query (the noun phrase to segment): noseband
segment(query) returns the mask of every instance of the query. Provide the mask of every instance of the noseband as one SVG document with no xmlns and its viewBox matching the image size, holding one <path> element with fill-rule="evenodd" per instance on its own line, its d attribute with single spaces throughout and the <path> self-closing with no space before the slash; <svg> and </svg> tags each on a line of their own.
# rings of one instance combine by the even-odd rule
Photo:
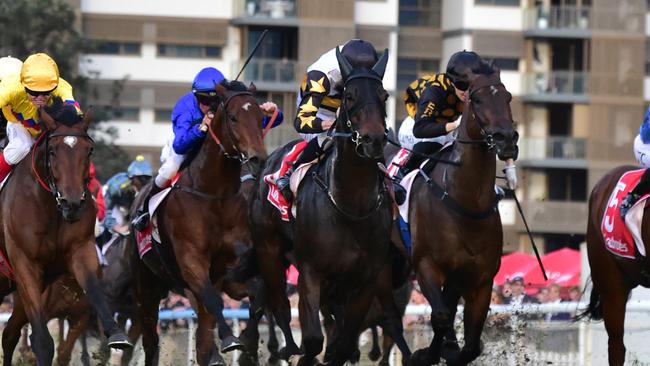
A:
<svg viewBox="0 0 650 366">
<path fill-rule="evenodd" d="M 344 112 L 346 126 L 352 132 L 342 132 L 334 131 L 329 136 L 336 137 L 350 138 L 353 143 L 355 143 L 355 152 L 359 157 L 366 158 L 373 158 L 360 151 L 363 142 L 359 132 L 353 128 L 350 115 L 354 116 L 358 112 L 364 107 L 368 105 L 377 105 L 382 107 L 381 103 L 365 101 L 364 102 L 360 102 L 348 108 L 345 96 L 343 94 L 341 108 Z M 344 83 L 343 92 L 347 87 L 348 83 L 352 80 L 362 78 L 375 80 L 383 84 L 383 80 L 377 75 L 369 71 L 363 70 L 356 74 L 350 76 Z M 388 136 L 388 130 L 385 126 L 385 136 Z"/>
<path fill-rule="evenodd" d="M 58 188 L 52 172 L 52 166 L 49 151 L 49 140 L 55 137 L 80 137 L 88 139 L 92 143 L 94 144 L 94 140 L 85 132 L 74 132 L 68 133 L 60 132 L 46 130 L 37 140 L 32 149 L 32 169 L 37 181 L 42 188 L 53 195 L 57 203 L 57 210 L 62 211 L 63 207 L 62 196 Z M 36 150 L 44 140 L 45 142 L 45 171 L 47 172 L 48 176 L 44 179 L 40 176 L 36 168 L 36 163 L 35 159 L 36 155 Z M 82 198 L 82 202 L 84 202 L 89 192 L 87 182 L 85 182 Z"/>
<path fill-rule="evenodd" d="M 228 152 L 214 131 L 211 125 L 208 123 L 208 130 L 211 137 L 219 147 L 226 158 L 236 160 L 242 165 L 246 164 L 249 160 L 249 157 L 244 153 L 239 150 L 235 143 L 234 133 L 232 131 L 228 118 L 227 108 L 232 99 L 239 96 L 252 96 L 252 93 L 247 91 L 240 92 L 236 92 L 227 97 L 226 101 L 219 104 L 222 110 L 222 121 L 226 127 L 226 133 L 231 142 L 234 153 Z"/>
</svg>

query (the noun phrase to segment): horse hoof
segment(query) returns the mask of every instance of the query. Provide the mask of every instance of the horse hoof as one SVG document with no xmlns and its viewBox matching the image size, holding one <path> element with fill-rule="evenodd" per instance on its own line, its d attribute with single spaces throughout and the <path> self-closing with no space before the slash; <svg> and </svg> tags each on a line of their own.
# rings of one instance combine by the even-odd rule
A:
<svg viewBox="0 0 650 366">
<path fill-rule="evenodd" d="M 121 350 L 127 349 L 133 347 L 133 345 L 129 339 L 125 334 L 120 331 L 110 336 L 107 343 L 108 347 Z"/>
<path fill-rule="evenodd" d="M 210 359 L 209 364 L 211 366 L 225 366 L 227 365 L 220 353 L 215 350 L 212 354 Z"/>
<path fill-rule="evenodd" d="M 348 360 L 352 363 L 355 364 L 359 362 L 361 354 L 360 353 L 359 349 L 356 349 L 350 356 Z"/>
<path fill-rule="evenodd" d="M 369 359 L 372 361 L 378 361 L 381 356 L 381 350 L 378 348 L 373 348 L 368 354 Z"/>
<path fill-rule="evenodd" d="M 426 349 L 420 349 L 413 353 L 410 360 L 412 366 L 428 366 L 434 364 L 430 358 L 429 357 L 428 353 L 428 349 L 424 348 Z"/>
<path fill-rule="evenodd" d="M 283 348 L 278 352 L 278 354 L 279 358 L 288 362 L 292 356 L 301 354 L 300 349 L 299 349 L 295 346 L 287 346 Z"/>
<path fill-rule="evenodd" d="M 431 321 L 434 328 L 437 327 L 450 327 L 453 323 L 452 324 L 451 314 L 447 311 L 443 310 L 439 310 L 437 311 L 433 311 L 431 314 Z"/>
<path fill-rule="evenodd" d="M 231 335 L 224 338 L 221 343 L 221 352 L 225 353 L 230 352 L 236 350 L 244 350 L 245 348 L 244 344 L 236 337 L 232 335 Z"/>
</svg>

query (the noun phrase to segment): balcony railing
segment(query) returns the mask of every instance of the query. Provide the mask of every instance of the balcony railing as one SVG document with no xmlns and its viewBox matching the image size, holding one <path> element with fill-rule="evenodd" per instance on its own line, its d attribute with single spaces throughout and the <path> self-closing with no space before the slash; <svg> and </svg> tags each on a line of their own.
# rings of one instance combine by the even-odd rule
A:
<svg viewBox="0 0 650 366">
<path fill-rule="evenodd" d="M 240 17 L 263 18 L 279 19 L 293 17 L 297 16 L 297 0 L 236 0 L 235 15 Z"/>
<path fill-rule="evenodd" d="M 531 160 L 554 159 L 586 159 L 586 139 L 566 137 L 557 137 L 531 138 L 523 138 L 519 144 L 520 148 L 520 159 Z"/>
<path fill-rule="evenodd" d="M 525 94 L 539 94 L 584 95 L 588 93 L 588 78 L 586 72 L 564 71 L 553 71 L 549 72 L 540 72 L 530 73 L 525 75 Z"/>
<path fill-rule="evenodd" d="M 526 10 L 524 14 L 525 18 L 525 29 L 548 30 L 589 30 L 591 26 L 591 8 L 583 6 L 579 7 L 575 6 L 556 6 L 550 7 L 538 6 Z"/>
<path fill-rule="evenodd" d="M 583 234 L 586 230 L 586 219 L 588 212 L 588 206 L 586 202 L 552 201 L 542 201 L 537 199 L 533 201 L 526 201 L 522 202 L 524 211 L 531 231 L 541 233 Z M 519 228 L 523 231 L 524 227 L 519 216 L 517 216 L 517 223 Z"/>
<path fill-rule="evenodd" d="M 243 80 L 259 83 L 290 83 L 295 84 L 297 79 L 296 76 L 298 65 L 297 61 L 289 60 L 267 59 L 252 59 L 250 63 L 247 66 L 240 78 Z M 242 62 L 235 62 L 233 65 L 233 74 L 236 75 L 239 71 L 242 65 Z M 298 86 L 294 85 L 296 90 Z"/>
</svg>

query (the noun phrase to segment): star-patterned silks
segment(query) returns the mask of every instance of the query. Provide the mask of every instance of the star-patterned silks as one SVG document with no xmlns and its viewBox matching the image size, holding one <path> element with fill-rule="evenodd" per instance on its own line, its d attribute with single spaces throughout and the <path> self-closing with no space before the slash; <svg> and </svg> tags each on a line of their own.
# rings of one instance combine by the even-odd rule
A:
<svg viewBox="0 0 650 366">
<path fill-rule="evenodd" d="M 327 91 L 326 90 L 323 83 L 324 83 L 324 78 L 326 77 L 321 77 L 318 81 L 310 80 L 309 79 L 310 85 L 310 91 L 316 93 L 324 93 Z"/>
<path fill-rule="evenodd" d="M 309 114 L 317 112 L 318 108 L 313 105 L 312 97 L 309 97 L 306 103 L 300 106 L 300 111 L 298 115 L 301 121 L 300 127 L 301 129 L 306 126 L 313 128 L 312 123 L 316 117 L 315 115 L 307 115 Z"/>
</svg>

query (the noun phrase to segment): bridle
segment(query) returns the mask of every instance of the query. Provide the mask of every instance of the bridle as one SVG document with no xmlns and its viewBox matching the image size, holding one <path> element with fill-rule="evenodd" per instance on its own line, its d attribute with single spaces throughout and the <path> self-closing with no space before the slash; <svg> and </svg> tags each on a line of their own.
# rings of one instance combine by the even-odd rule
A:
<svg viewBox="0 0 650 366">
<path fill-rule="evenodd" d="M 88 139 L 94 145 L 94 140 L 85 132 L 56 132 L 55 128 L 53 131 L 47 130 L 41 134 L 32 148 L 32 157 L 31 159 L 32 171 L 37 181 L 42 188 L 53 195 L 56 201 L 58 210 L 61 211 L 63 208 L 63 198 L 60 191 L 57 186 L 52 170 L 52 166 L 49 151 L 49 143 L 52 138 L 59 137 L 79 137 Z M 36 151 L 43 141 L 45 142 L 45 171 L 47 172 L 48 176 L 43 179 L 36 168 Z M 89 193 L 88 182 L 84 182 L 84 188 L 81 202 L 83 203 Z"/>
<path fill-rule="evenodd" d="M 252 96 L 253 94 L 247 91 L 239 91 L 241 92 L 236 92 L 228 96 L 225 101 L 221 101 L 219 105 L 222 111 L 222 123 L 225 124 L 225 128 L 227 136 L 231 142 L 231 146 L 234 152 L 228 152 L 215 132 L 211 124 L 208 124 L 208 131 L 213 141 L 217 144 L 221 151 L 226 158 L 238 161 L 242 165 L 246 164 L 250 159 L 244 152 L 240 151 L 236 145 L 233 131 L 228 118 L 227 108 L 232 99 L 239 96 Z"/>
<path fill-rule="evenodd" d="M 373 157 L 367 156 L 361 149 L 363 141 L 359 132 L 353 128 L 350 116 L 353 116 L 363 108 L 368 105 L 377 105 L 383 109 L 385 109 L 385 105 L 379 102 L 373 101 L 365 101 L 357 103 L 348 108 L 347 101 L 344 94 L 342 97 L 341 109 L 345 118 L 345 125 L 351 132 L 343 132 L 335 131 L 330 134 L 331 137 L 346 138 L 350 138 L 353 143 L 355 143 L 355 153 L 360 157 L 373 159 Z M 344 84 L 342 95 L 344 93 L 347 87 L 348 83 L 352 80 L 361 78 L 375 80 L 381 84 L 384 82 L 376 73 L 363 69 L 347 78 Z M 386 137 L 389 135 L 384 121 L 384 133 Z M 337 125 L 341 118 L 341 115 L 337 119 Z"/>
<path fill-rule="evenodd" d="M 495 140 L 492 133 L 488 133 L 485 128 L 485 124 L 478 118 L 476 116 L 473 111 L 472 103 L 474 96 L 478 91 L 488 87 L 503 87 L 505 90 L 505 86 L 502 82 L 499 81 L 495 82 L 489 82 L 479 86 L 475 88 L 471 88 L 469 97 L 467 102 L 468 108 L 472 108 L 471 118 L 475 120 L 480 130 L 481 135 L 484 136 L 482 139 L 472 139 L 468 140 L 456 139 L 455 141 L 459 143 L 466 144 L 483 144 L 487 147 L 488 151 L 493 151 L 496 147 Z"/>
</svg>

